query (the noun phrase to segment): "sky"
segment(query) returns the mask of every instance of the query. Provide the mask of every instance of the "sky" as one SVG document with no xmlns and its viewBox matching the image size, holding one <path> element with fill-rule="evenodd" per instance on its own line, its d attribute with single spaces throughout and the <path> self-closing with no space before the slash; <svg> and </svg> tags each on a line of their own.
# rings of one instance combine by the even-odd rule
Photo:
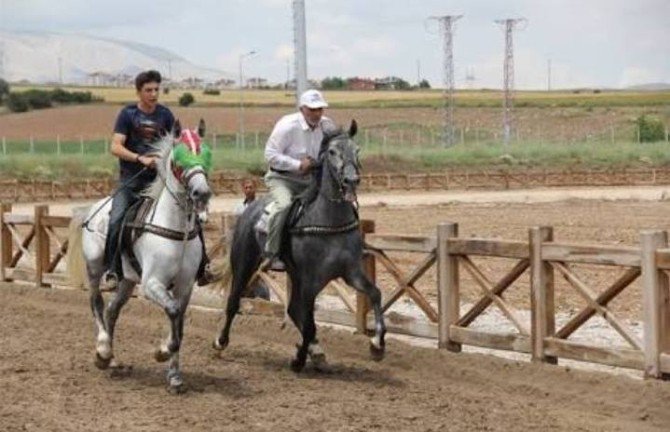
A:
<svg viewBox="0 0 670 432">
<path fill-rule="evenodd" d="M 504 33 L 494 19 L 523 18 L 528 20 L 514 32 L 515 86 L 520 89 L 547 89 L 548 62 L 551 61 L 551 88 L 597 87 L 616 88 L 652 82 L 670 83 L 670 0 L 306 0 L 308 75 L 311 80 L 329 76 L 350 77 L 398 76 L 412 83 L 425 78 L 435 87 L 443 86 L 443 58 L 442 39 L 437 22 L 429 17 L 448 15 L 464 15 L 455 25 L 453 42 L 455 83 L 458 88 L 502 88 Z M 276 83 L 286 81 L 288 66 L 292 70 L 293 50 L 292 0 L 165 0 L 155 1 L 119 0 L 0 0 L 0 27 L 7 30 L 40 31 L 80 34 L 138 42 L 170 50 L 196 64 L 216 68 L 237 77 L 240 55 L 255 50 L 257 54 L 244 60 L 244 75 L 264 78 Z M 466 81 L 468 70 L 474 74 L 474 81 Z"/>
</svg>

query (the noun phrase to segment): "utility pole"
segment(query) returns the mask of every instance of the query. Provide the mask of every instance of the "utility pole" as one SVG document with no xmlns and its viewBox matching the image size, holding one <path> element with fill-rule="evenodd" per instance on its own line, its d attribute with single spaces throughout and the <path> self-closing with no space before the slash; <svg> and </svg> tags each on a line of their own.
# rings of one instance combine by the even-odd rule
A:
<svg viewBox="0 0 670 432">
<path fill-rule="evenodd" d="M 5 42 L 4 23 L 5 19 L 4 18 L 6 14 L 4 0 L 0 0 L 0 79 L 4 79 L 7 80 L 7 77 L 5 73 Z"/>
<path fill-rule="evenodd" d="M 5 52 L 4 35 L 1 35 L 2 39 L 0 39 L 0 79 L 7 79 L 5 73 L 5 61 L 4 63 Z"/>
<path fill-rule="evenodd" d="M 308 86 L 307 77 L 307 49 L 306 34 L 305 11 L 305 4 L 304 0 L 293 0 L 293 13 L 294 35 L 295 79 L 296 77 L 296 105 L 299 105 L 299 98 L 302 93 L 307 90 Z"/>
<path fill-rule="evenodd" d="M 243 61 L 247 58 L 254 56 L 257 52 L 255 49 L 250 51 L 239 55 L 239 64 L 238 62 L 239 70 L 239 114 L 238 118 L 239 122 L 239 133 L 238 144 L 244 151 L 245 147 L 245 138 L 246 130 L 245 132 L 244 111 L 244 86 Z"/>
<path fill-rule="evenodd" d="M 63 85 L 63 78 L 62 61 L 62 57 L 59 56 L 58 59 L 58 81 L 60 85 Z"/>
<path fill-rule="evenodd" d="M 513 46 L 513 30 L 518 23 L 525 23 L 528 21 L 524 18 L 506 19 L 495 20 L 496 23 L 504 27 L 505 35 L 505 50 L 503 74 L 504 88 L 503 113 L 503 139 L 505 145 L 509 145 L 511 135 L 512 125 L 513 96 L 514 90 L 514 69 Z"/>
<path fill-rule="evenodd" d="M 548 59 L 547 68 L 547 91 L 551 91 L 551 59 Z"/>
<path fill-rule="evenodd" d="M 284 88 L 287 91 L 289 89 L 290 85 L 290 60 L 288 57 L 286 60 L 286 80 Z"/>
<path fill-rule="evenodd" d="M 420 59 L 417 59 L 416 63 L 417 65 L 417 87 L 419 87 L 421 83 L 421 68 Z"/>
<path fill-rule="evenodd" d="M 467 67 L 466 72 L 465 79 L 467 83 L 467 87 L 470 89 L 474 89 L 474 83 L 476 79 L 474 69 L 474 67 Z"/>
<path fill-rule="evenodd" d="M 443 146 L 450 147 L 455 144 L 454 121 L 454 79 L 453 56 L 453 24 L 464 15 L 449 15 L 443 16 L 429 17 L 438 21 L 443 35 L 443 61 L 444 83 L 443 98 L 444 102 L 443 109 Z"/>
</svg>

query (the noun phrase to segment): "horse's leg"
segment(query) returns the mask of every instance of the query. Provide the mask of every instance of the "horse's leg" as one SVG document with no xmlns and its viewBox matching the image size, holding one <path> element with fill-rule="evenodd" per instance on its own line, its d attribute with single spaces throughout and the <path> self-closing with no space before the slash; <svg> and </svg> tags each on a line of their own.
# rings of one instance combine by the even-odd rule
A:
<svg viewBox="0 0 670 432">
<path fill-rule="evenodd" d="M 302 344 L 298 346 L 296 357 L 291 363 L 291 369 L 295 372 L 299 372 L 304 368 L 309 351 L 311 346 L 315 340 L 316 332 L 316 326 L 314 320 L 314 309 L 316 293 L 309 290 L 309 286 L 303 285 L 300 291 L 300 299 L 297 299 L 298 305 L 302 312 L 302 320 L 300 329 L 303 337 Z"/>
<path fill-rule="evenodd" d="M 111 355 L 110 360 L 114 358 L 113 351 L 113 346 L 115 326 L 121 309 L 127 303 L 131 296 L 135 284 L 131 281 L 124 279 L 119 282 L 118 287 L 113 297 L 109 303 L 105 311 L 105 322 L 107 333 L 109 340 L 109 351 Z"/>
<path fill-rule="evenodd" d="M 239 310 L 241 297 L 245 290 L 249 280 L 254 272 L 247 269 L 240 269 L 240 271 L 233 270 L 233 277 L 232 286 L 228 298 L 226 309 L 226 322 L 219 336 L 213 343 L 213 347 L 218 350 L 223 350 L 229 345 L 229 335 L 233 320 Z"/>
<path fill-rule="evenodd" d="M 169 351 L 169 362 L 167 372 L 167 376 L 168 388 L 170 392 L 178 394 L 185 391 L 184 383 L 180 369 L 180 364 L 179 360 L 181 343 L 183 338 L 183 330 L 185 311 L 186 307 L 177 317 L 171 319 L 171 339 L 167 347 Z"/>
<path fill-rule="evenodd" d="M 287 310 L 289 316 L 298 330 L 302 333 L 303 325 L 303 317 L 301 307 L 301 291 L 299 275 L 295 274 L 291 277 L 292 283 L 292 291 L 289 297 L 289 303 Z M 318 368 L 324 366 L 326 362 L 326 357 L 324 352 L 319 343 L 318 339 L 315 337 L 310 344 L 308 350 L 308 355 L 314 366 Z"/>
<path fill-rule="evenodd" d="M 173 291 L 177 296 L 178 307 L 179 311 L 178 315 L 173 317 L 168 314 L 170 321 L 170 334 L 169 336 L 156 354 L 156 359 L 160 361 L 169 360 L 167 372 L 167 378 L 169 391 L 173 393 L 183 393 L 185 389 L 180 367 L 180 349 L 183 338 L 183 334 L 185 315 L 190 300 L 192 289 L 193 279 L 186 280 L 179 278 L 176 282 Z"/>
<path fill-rule="evenodd" d="M 89 299 L 97 330 L 96 339 L 96 352 L 95 365 L 100 369 L 107 369 L 113 356 L 111 346 L 111 339 L 106 328 L 104 316 L 104 299 L 100 291 L 99 286 L 104 269 L 101 259 L 93 262 L 86 262 L 87 275 L 89 280 L 90 294 Z"/>
<path fill-rule="evenodd" d="M 375 320 L 375 334 L 370 340 L 370 351 L 374 360 L 379 360 L 383 359 L 385 348 L 385 341 L 384 339 L 386 331 L 381 304 L 381 292 L 368 278 L 361 267 L 356 267 L 344 277 L 346 282 L 357 290 L 367 295 L 371 303 L 374 312 Z"/>
</svg>

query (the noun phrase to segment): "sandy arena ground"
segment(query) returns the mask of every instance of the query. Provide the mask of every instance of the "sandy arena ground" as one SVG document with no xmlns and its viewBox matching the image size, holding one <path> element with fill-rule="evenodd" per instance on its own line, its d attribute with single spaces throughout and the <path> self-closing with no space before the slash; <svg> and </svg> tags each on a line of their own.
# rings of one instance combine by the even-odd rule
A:
<svg viewBox="0 0 670 432">
<path fill-rule="evenodd" d="M 388 342 L 386 359 L 378 364 L 368 359 L 366 339 L 346 332 L 322 329 L 319 336 L 332 364 L 329 374 L 309 370 L 297 376 L 286 366 L 297 336 L 294 330 L 279 331 L 279 320 L 259 317 L 240 317 L 234 330 L 230 348 L 217 358 L 209 346 L 220 324 L 218 314 L 190 310 L 182 352 L 182 365 L 190 392 L 176 397 L 165 392 L 163 365 L 155 364 L 150 353 L 162 336 L 165 318 L 154 306 L 138 300 L 130 302 L 120 320 L 117 334 L 116 357 L 133 369 L 124 373 L 97 370 L 93 364 L 93 342 L 92 323 L 85 293 L 77 291 L 53 291 L 7 285 L 0 290 L 2 391 L 0 395 L 0 431 L 129 431 L 200 430 L 251 431 L 282 430 L 339 431 L 387 430 L 438 431 L 502 431 L 525 430 L 581 431 L 665 431 L 670 427 L 670 385 L 655 381 L 635 381 L 628 378 L 567 368 L 517 362 L 475 354 L 458 354 L 409 346 L 394 340 Z"/>
<path fill-rule="evenodd" d="M 224 430 L 228 431 L 283 430 L 345 431 L 369 430 L 472 431 L 549 430 L 562 431 L 661 431 L 670 429 L 670 387 L 666 382 L 640 380 L 560 366 L 539 365 L 476 354 L 454 354 L 433 349 L 410 346 L 389 338 L 386 359 L 378 364 L 369 359 L 366 339 L 348 332 L 321 327 L 319 335 L 332 369 L 328 374 L 309 370 L 297 376 L 287 368 L 298 335 L 294 329 L 280 331 L 278 319 L 244 316 L 237 319 L 230 348 L 218 358 L 209 347 L 221 324 L 219 313 L 190 309 L 181 361 L 190 392 L 181 396 L 170 396 L 164 389 L 164 366 L 154 363 L 151 353 L 164 335 L 166 320 L 160 310 L 142 300 L 132 300 L 120 318 L 115 349 L 118 360 L 133 368 L 128 372 L 98 371 L 93 364 L 93 326 L 86 294 L 80 291 L 43 290 L 6 284 L 0 290 L 0 367 L 4 375 L 0 382 L 0 430 L 15 431 L 103 431 Z M 667 229 L 670 206 L 665 188 L 613 188 L 609 190 L 517 191 L 502 203 L 500 193 L 471 192 L 446 195 L 362 195 L 362 217 L 376 220 L 378 232 L 430 235 L 440 221 L 459 221 L 461 235 L 525 240 L 528 228 L 538 224 L 553 225 L 557 241 L 636 245 L 641 228 Z M 640 311 L 633 289 L 615 309 L 631 319 Z M 558 284 L 557 305 L 565 310 L 584 302 L 562 293 Z M 523 303 L 524 284 L 508 296 L 511 302 Z M 587 270 L 585 280 L 595 283 L 605 276 Z M 430 273 L 421 290 L 432 300 Z M 405 266 L 417 262 L 412 256 L 396 256 Z M 496 272 L 503 264 L 481 263 L 485 270 Z M 235 201 L 219 198 L 221 210 Z M 63 204 L 55 214 L 68 214 L 69 208 Z M 387 285 L 382 274 L 379 284 Z"/>
</svg>

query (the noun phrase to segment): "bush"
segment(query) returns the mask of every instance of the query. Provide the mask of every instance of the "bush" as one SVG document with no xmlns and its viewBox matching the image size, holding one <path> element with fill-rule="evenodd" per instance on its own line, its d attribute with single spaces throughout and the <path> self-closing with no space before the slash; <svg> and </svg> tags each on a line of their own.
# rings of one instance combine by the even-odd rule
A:
<svg viewBox="0 0 670 432">
<path fill-rule="evenodd" d="M 186 107 L 190 105 L 195 102 L 195 98 L 194 97 L 191 93 L 187 92 L 186 92 L 179 98 L 178 102 L 180 106 Z"/>
<path fill-rule="evenodd" d="M 7 98 L 10 92 L 10 87 L 8 82 L 1 78 L 0 79 L 0 105 L 2 105 L 4 100 Z"/>
<path fill-rule="evenodd" d="M 220 90 L 215 88 L 206 88 L 203 92 L 204 95 L 213 95 L 217 96 L 221 94 Z"/>
<path fill-rule="evenodd" d="M 10 92 L 7 98 L 7 102 L 6 104 L 9 110 L 13 112 L 24 112 L 28 111 L 30 107 L 26 98 L 22 93 Z"/>
<path fill-rule="evenodd" d="M 73 103 L 89 103 L 97 99 L 93 97 L 92 92 L 77 92 L 79 91 L 69 92 L 64 90 L 60 88 L 57 88 L 51 92 L 51 100 L 55 102 L 64 104 Z"/>
<path fill-rule="evenodd" d="M 636 119 L 636 125 L 639 132 L 639 142 L 653 142 L 665 140 L 665 128 L 663 123 L 660 119 L 653 117 L 647 117 L 645 114 Z"/>
<path fill-rule="evenodd" d="M 48 108 L 52 107 L 51 92 L 43 90 L 34 89 L 23 92 L 23 94 L 27 102 L 31 109 L 41 109 Z"/>
</svg>

